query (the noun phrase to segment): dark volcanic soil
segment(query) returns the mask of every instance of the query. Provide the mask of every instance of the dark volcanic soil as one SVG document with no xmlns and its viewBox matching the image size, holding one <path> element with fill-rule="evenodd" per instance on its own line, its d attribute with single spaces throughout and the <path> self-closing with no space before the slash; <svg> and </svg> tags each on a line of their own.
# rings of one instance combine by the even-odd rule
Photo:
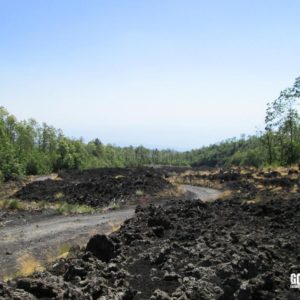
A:
<svg viewBox="0 0 300 300">
<path fill-rule="evenodd" d="M 282 168 L 281 173 L 276 171 L 268 170 L 270 171 L 264 171 L 250 167 L 242 169 L 238 168 L 224 170 L 222 169 L 210 170 L 209 172 L 192 169 L 185 173 L 179 174 L 175 177 L 175 182 L 182 184 L 188 184 L 196 186 L 198 185 L 225 189 L 229 189 L 242 194 L 244 200 L 255 199 L 259 194 L 263 194 L 263 198 L 267 200 L 270 198 L 278 195 L 290 197 L 290 195 L 298 193 L 300 196 L 300 172 L 295 169 L 286 169 Z"/>
<path fill-rule="evenodd" d="M 96 207 L 106 206 L 113 201 L 117 203 L 120 202 L 127 202 L 144 195 L 154 195 L 163 190 L 171 187 L 171 184 L 164 179 L 164 174 L 160 169 L 148 168 L 132 168 L 128 169 L 114 168 L 102 168 L 89 170 L 68 172 L 60 174 L 61 180 L 51 180 L 37 181 L 26 185 L 13 196 L 25 200 L 45 200 L 50 202 L 61 201 L 66 201 L 69 203 L 75 203 L 84 204 Z"/>
<path fill-rule="evenodd" d="M 191 299 L 196 300 L 207 299 L 256 299 L 300 299 L 300 289 L 290 289 L 290 273 L 300 273 L 300 198 L 278 201 L 268 201 L 263 204 L 242 204 L 243 197 L 233 196 L 230 200 L 205 203 L 198 200 L 171 201 L 163 207 L 151 205 L 145 208 L 137 207 L 135 217 L 125 222 L 119 231 L 107 237 L 98 234 L 88 242 L 87 247 L 66 260 L 60 260 L 47 272 L 38 273 L 28 278 L 20 278 L 7 284 L 0 285 L 0 298 L 7 299 L 159 299 Z"/>
</svg>

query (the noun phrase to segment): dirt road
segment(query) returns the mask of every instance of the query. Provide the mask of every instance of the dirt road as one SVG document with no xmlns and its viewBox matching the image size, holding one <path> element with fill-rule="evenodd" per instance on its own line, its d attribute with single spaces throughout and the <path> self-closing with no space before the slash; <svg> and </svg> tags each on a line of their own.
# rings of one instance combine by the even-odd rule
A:
<svg viewBox="0 0 300 300">
<path fill-rule="evenodd" d="M 65 216 L 58 215 L 46 217 L 35 221 L 11 226 L 7 225 L 0 228 L 0 279 L 5 279 L 23 274 L 26 275 L 32 273 L 32 271 L 40 269 L 47 264 L 68 252 L 70 247 L 76 245 L 84 245 L 91 236 L 97 233 L 103 233 L 108 234 L 115 230 L 127 219 L 133 216 L 134 212 L 134 207 L 99 214 L 87 215 Z M 181 186 L 189 199 L 200 199 L 204 201 L 212 201 L 216 199 L 220 196 L 221 192 L 216 190 L 188 185 Z"/>
<path fill-rule="evenodd" d="M 200 187 L 189 185 L 184 185 L 180 186 L 182 187 L 186 194 L 189 199 L 200 199 L 205 202 L 210 202 L 215 200 L 219 197 L 220 197 L 222 193 L 223 192 L 218 190 L 209 188 Z"/>
</svg>

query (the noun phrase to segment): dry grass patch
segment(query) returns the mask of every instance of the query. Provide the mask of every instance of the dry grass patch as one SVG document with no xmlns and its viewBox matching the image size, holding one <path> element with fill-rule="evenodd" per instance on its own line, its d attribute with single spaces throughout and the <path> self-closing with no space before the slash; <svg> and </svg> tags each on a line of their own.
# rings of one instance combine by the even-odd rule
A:
<svg viewBox="0 0 300 300">
<path fill-rule="evenodd" d="M 221 200 L 225 200 L 231 197 L 232 195 L 232 191 L 227 189 L 228 190 L 224 190 L 222 193 L 222 194 L 217 198 Z"/>
<path fill-rule="evenodd" d="M 62 192 L 57 192 L 54 196 L 55 199 L 58 200 L 63 198 L 64 197 L 64 193 Z"/>
<path fill-rule="evenodd" d="M 28 207 L 28 205 L 25 205 L 27 204 L 23 202 L 18 200 L 19 199 L 1 199 L 0 202 L 0 209 L 3 210 L 26 210 Z"/>
<path fill-rule="evenodd" d="M 173 187 L 168 189 L 163 190 L 157 193 L 156 196 L 161 197 L 178 197 L 182 196 L 185 192 L 183 188 L 180 185 L 176 184 L 173 183 Z"/>
<path fill-rule="evenodd" d="M 87 205 L 74 204 L 70 204 L 65 202 L 50 203 L 46 201 L 24 201 L 17 199 L 0 199 L 0 210 L 4 210 L 27 211 L 40 211 L 46 209 L 52 209 L 56 211 L 61 214 L 76 214 L 91 213 L 96 212 L 94 208 Z"/>
</svg>

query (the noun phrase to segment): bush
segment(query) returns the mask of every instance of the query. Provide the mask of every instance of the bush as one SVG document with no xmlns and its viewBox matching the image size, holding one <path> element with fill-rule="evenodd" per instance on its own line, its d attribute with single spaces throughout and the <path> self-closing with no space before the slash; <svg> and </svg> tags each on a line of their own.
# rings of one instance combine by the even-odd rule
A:
<svg viewBox="0 0 300 300">
<path fill-rule="evenodd" d="M 5 209 L 20 210 L 24 210 L 26 208 L 25 204 L 20 201 L 16 199 L 2 199 L 4 200 L 0 200 L 0 209 Z"/>
</svg>

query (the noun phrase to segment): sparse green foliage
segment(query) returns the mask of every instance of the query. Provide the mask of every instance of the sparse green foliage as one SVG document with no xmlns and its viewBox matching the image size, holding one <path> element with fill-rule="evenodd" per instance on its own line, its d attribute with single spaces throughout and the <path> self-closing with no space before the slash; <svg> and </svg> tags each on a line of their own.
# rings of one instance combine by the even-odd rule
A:
<svg viewBox="0 0 300 300">
<path fill-rule="evenodd" d="M 293 86 L 282 91 L 277 99 L 268 105 L 266 112 L 265 125 L 266 123 L 265 143 L 267 147 L 269 164 L 271 164 L 275 161 L 281 164 L 292 164 L 298 162 L 300 146 L 300 138 L 299 115 L 297 109 L 297 105 L 299 104 L 300 94 L 300 77 L 297 77 Z"/>
<path fill-rule="evenodd" d="M 71 214 L 69 213 L 76 214 L 91 213 L 95 210 L 91 207 L 86 205 L 74 204 L 70 204 L 66 202 L 63 202 L 55 204 L 55 210 L 61 214 Z"/>
<path fill-rule="evenodd" d="M 108 208 L 111 210 L 115 210 L 119 208 L 120 208 L 120 203 L 115 202 L 114 200 L 112 203 L 111 202 Z"/>
<path fill-rule="evenodd" d="M 21 207 L 19 202 L 17 201 L 19 200 L 11 200 L 8 207 L 10 209 L 20 209 Z"/>
<path fill-rule="evenodd" d="M 26 205 L 21 201 L 17 199 L 3 199 L 1 200 L 0 201 L 0 209 L 18 210 L 24 210 L 26 209 Z"/>
<path fill-rule="evenodd" d="M 21 211 L 26 210 L 28 211 L 37 210 L 52 209 L 56 211 L 61 214 L 77 214 L 92 213 L 96 211 L 93 207 L 87 205 L 75 204 L 70 204 L 66 202 L 59 202 L 53 203 L 46 201 L 37 201 L 39 202 L 31 201 L 25 201 L 18 199 L 0 199 L 0 210 L 17 210 Z"/>
<path fill-rule="evenodd" d="M 139 189 L 140 190 L 136 190 L 135 193 L 136 196 L 143 196 L 144 195 L 144 191 Z"/>
</svg>

